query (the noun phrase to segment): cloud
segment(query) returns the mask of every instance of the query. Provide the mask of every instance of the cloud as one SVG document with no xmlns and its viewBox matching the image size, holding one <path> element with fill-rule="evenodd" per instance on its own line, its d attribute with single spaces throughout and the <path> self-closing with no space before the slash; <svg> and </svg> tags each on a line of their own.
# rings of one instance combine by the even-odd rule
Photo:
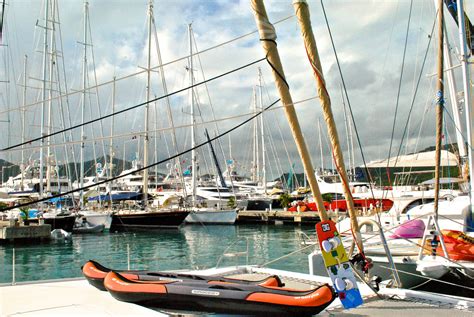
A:
<svg viewBox="0 0 474 317">
<path fill-rule="evenodd" d="M 404 76 L 400 78 L 408 15 L 408 2 L 382 1 L 338 1 L 325 1 L 326 14 L 340 63 L 358 131 L 366 157 L 370 160 L 387 156 L 397 99 L 399 108 L 394 137 L 394 146 L 399 146 L 423 58 L 434 18 L 434 8 L 431 0 L 414 2 L 406 56 Z M 192 23 L 197 48 L 203 50 L 255 30 L 255 22 L 248 0 L 180 1 L 155 1 L 153 10 L 163 63 L 187 56 L 189 52 L 188 24 Z M 147 0 L 133 1 L 91 0 L 89 6 L 91 31 L 95 60 L 95 72 L 100 83 L 143 70 L 147 62 Z M 203 120 L 212 120 L 211 102 L 217 119 L 235 116 L 249 112 L 252 106 L 252 89 L 258 84 L 257 67 L 261 68 L 265 85 L 263 100 L 266 105 L 278 98 L 269 64 L 263 62 L 242 70 L 197 88 Z M 11 2 L 5 19 L 8 32 L 5 36 L 13 53 L 10 78 L 13 82 L 22 77 L 22 57 L 26 52 L 30 57 L 29 77 L 41 78 L 42 54 L 34 52 L 42 50 L 42 29 L 34 26 L 43 24 L 40 1 L 25 0 Z M 316 96 L 316 86 L 301 39 L 299 27 L 295 18 L 276 24 L 278 47 L 294 102 Z M 201 54 L 194 61 L 194 75 L 197 82 L 223 73 L 265 56 L 256 33 L 246 37 Z M 76 1 L 60 2 L 59 14 L 61 22 L 65 80 L 70 90 L 80 89 L 82 81 L 82 56 L 83 4 Z M 341 80 L 323 12 L 320 3 L 310 3 L 312 23 L 340 135 L 341 143 L 347 157 L 346 131 L 341 92 Z M 433 98 L 432 78 L 425 76 L 433 71 L 434 53 L 432 44 L 413 109 L 409 145 L 427 146 L 432 144 L 432 111 L 425 112 L 425 108 Z M 286 157 L 287 151 L 299 169 L 297 152 L 283 112 L 280 108 L 265 115 L 269 149 L 269 163 L 286 171 L 291 164 Z M 318 120 L 323 122 L 318 99 L 296 105 L 296 109 L 316 167 L 320 164 Z M 116 111 L 145 101 L 146 75 L 142 75 L 116 82 Z M 189 147 L 189 127 L 178 128 L 189 123 L 189 93 L 183 92 L 169 98 L 171 114 L 177 127 L 178 149 Z M 253 124 L 251 123 L 233 133 L 221 144 L 228 155 L 232 143 L 232 155 L 242 162 L 247 162 L 252 144 Z M 188 59 L 164 67 L 168 93 L 189 86 Z M 144 127 L 144 112 L 143 108 L 116 116 L 114 133 L 137 133 Z M 103 113 L 111 113 L 112 86 L 99 87 L 99 97 L 90 94 L 88 117 L 98 116 L 97 99 Z M 265 1 L 272 22 L 295 14 L 290 1 Z M 167 100 L 161 100 L 152 110 L 150 127 L 170 128 Z M 116 140 L 118 155 L 134 156 L 139 142 L 129 136 Z M 166 130 L 157 143 L 160 158 L 165 157 L 172 146 L 170 132 Z M 79 123 L 81 98 L 77 94 L 69 98 L 72 123 Z M 151 96 L 163 95 L 161 72 L 152 71 Z M 324 165 L 330 166 L 331 155 L 322 126 Z M 241 122 L 242 118 L 217 122 L 218 130 L 223 131 Z M 27 120 L 38 124 L 39 106 L 33 106 Z M 21 105 L 20 85 L 15 87 L 17 93 L 12 95 L 12 104 Z M 151 65 L 158 65 L 156 47 L 153 43 Z M 89 83 L 93 82 L 93 67 L 89 49 Z M 28 91 L 30 103 L 38 99 L 38 90 Z M 28 137 L 38 136 L 40 129 L 32 126 L 28 131 Z M 104 134 L 108 136 L 111 120 L 104 120 Z M 42 82 L 29 78 L 29 85 L 40 88 Z M 203 141 L 202 127 L 198 127 L 198 140 Z M 94 125 L 95 137 L 100 136 L 99 125 Z M 92 147 L 88 145 L 87 158 L 93 155 Z M 60 126 L 59 117 L 54 115 L 55 126 Z M 206 124 L 211 131 L 216 129 L 214 124 Z M 53 106 L 57 114 L 60 106 L 57 102 Z M 18 160 L 18 153 L 13 153 L 12 161 Z M 17 111 L 11 118 L 20 119 Z M 360 154 L 356 154 L 357 163 L 361 162 Z M 93 131 L 86 129 L 89 139 Z M 18 135 L 10 143 L 19 142 Z M 420 142 L 413 141 L 420 133 Z"/>
</svg>

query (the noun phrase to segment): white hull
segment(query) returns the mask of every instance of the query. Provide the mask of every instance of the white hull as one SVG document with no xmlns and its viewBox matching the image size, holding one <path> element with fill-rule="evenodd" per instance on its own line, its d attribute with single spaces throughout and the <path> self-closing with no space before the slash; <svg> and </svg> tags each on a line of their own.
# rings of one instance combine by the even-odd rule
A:
<svg viewBox="0 0 474 317">
<path fill-rule="evenodd" d="M 87 220 L 87 221 L 91 226 L 104 225 L 104 230 L 109 230 L 111 225 L 112 219 L 112 213 L 108 212 L 103 212 L 85 211 L 81 211 L 80 214 L 84 216 Z"/>
<path fill-rule="evenodd" d="M 186 217 L 185 221 L 186 223 L 207 224 L 234 224 L 236 220 L 237 216 L 237 212 L 234 208 L 234 210 L 197 210 L 193 211 Z"/>
</svg>

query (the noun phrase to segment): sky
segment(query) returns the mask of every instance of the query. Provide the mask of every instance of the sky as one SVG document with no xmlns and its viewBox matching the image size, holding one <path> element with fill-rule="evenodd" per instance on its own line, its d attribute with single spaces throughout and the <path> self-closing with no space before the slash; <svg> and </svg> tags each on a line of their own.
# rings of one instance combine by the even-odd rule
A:
<svg viewBox="0 0 474 317">
<path fill-rule="evenodd" d="M 436 35 L 428 45 L 435 16 L 434 2 L 430 0 L 386 0 L 374 1 L 352 0 L 332 0 L 323 2 L 339 61 L 362 150 L 366 161 L 387 158 L 392 142 L 392 156 L 398 152 L 405 126 L 409 126 L 400 153 L 413 152 L 434 144 L 435 57 Z M 185 88 L 190 84 L 188 67 L 189 43 L 188 27 L 191 23 L 194 36 L 194 51 L 219 46 L 194 57 L 193 73 L 196 82 L 216 76 L 260 59 L 264 57 L 250 4 L 248 0 L 170 1 L 155 0 L 153 4 L 154 24 L 164 66 L 162 71 L 151 71 L 151 97 L 164 95 L 162 72 L 165 78 L 168 93 Z M 95 118 L 112 112 L 113 78 L 117 78 L 115 92 L 115 111 L 146 101 L 147 33 L 147 0 L 89 0 L 88 5 L 86 87 L 109 83 L 86 90 L 84 119 Z M 26 96 L 26 140 L 40 136 L 41 97 L 44 30 L 44 0 L 9 0 L 6 8 L 2 52 L 0 115 L 3 147 L 21 142 L 21 113 L 18 109 L 23 105 L 24 56 L 28 54 Z M 306 55 L 291 1 L 265 1 L 270 20 L 274 22 L 287 19 L 275 25 L 279 52 L 294 101 L 297 112 L 315 168 L 332 168 L 331 157 L 314 79 Z M 70 96 L 51 101 L 52 130 L 81 123 L 84 49 L 84 4 L 80 1 L 64 0 L 57 2 L 55 9 L 55 60 L 50 92 L 53 97 L 69 92 Z M 211 135 L 221 133 L 248 118 L 253 106 L 253 89 L 258 83 L 258 66 L 262 72 L 262 99 L 265 106 L 278 99 L 270 67 L 263 61 L 196 88 L 196 123 L 207 122 L 196 127 L 197 142 L 204 142 L 204 128 L 208 128 Z M 150 105 L 149 130 L 166 129 L 158 133 L 150 132 L 150 162 L 165 158 L 175 153 L 169 116 L 173 117 L 178 152 L 191 147 L 190 94 L 186 91 Z M 352 130 L 355 159 L 351 159 L 343 110 L 342 83 L 320 1 L 310 1 L 312 24 L 347 166 L 354 161 L 356 165 L 362 164 L 362 155 L 355 137 L 356 131 Z M 290 131 L 282 110 L 279 105 L 264 115 L 267 167 L 272 176 L 287 171 L 294 162 L 297 172 L 302 170 Z M 142 155 L 145 107 L 115 116 L 113 134 L 126 136 L 114 138 L 113 152 L 116 157 L 130 159 Z M 221 139 L 222 152 L 247 174 L 252 157 L 253 121 Z M 56 136 L 51 143 L 62 144 L 66 141 L 70 159 L 79 157 L 79 145 L 71 143 L 80 140 L 80 129 L 75 129 L 71 135 Z M 111 134 L 111 119 L 84 128 L 87 141 Z M 102 141 L 85 142 L 85 158 L 89 159 L 109 152 L 109 138 L 102 146 Z M 453 22 L 446 11 L 448 37 L 452 43 L 453 63 L 458 64 L 458 37 Z M 423 60 L 428 47 L 427 59 L 413 105 L 412 117 L 407 125 L 407 119 Z M 446 142 L 454 142 L 454 127 L 449 114 L 445 130 Z M 2 153 L 1 157 L 17 164 L 21 160 L 20 151 Z M 159 66 L 154 36 L 152 31 L 151 67 Z M 65 162 L 64 145 L 54 147 L 57 162 Z M 208 151 L 204 149 L 199 160 L 201 166 L 211 165 Z M 39 158 L 38 150 L 25 150 L 25 161 Z M 460 74 L 456 74 L 458 81 L 457 92 L 461 90 Z M 471 20 L 473 8 L 466 7 Z M 321 148 L 318 121 L 322 129 Z M 122 79 L 139 71 L 143 74 Z M 250 34 L 224 45 L 219 44 Z M 392 128 L 397 108 L 397 114 L 392 137 Z M 447 108 L 450 112 L 451 103 L 447 99 Z M 38 141 L 26 147 L 39 146 Z M 183 158 L 185 166 L 190 159 Z M 65 118 L 62 124 L 61 112 Z"/>
</svg>

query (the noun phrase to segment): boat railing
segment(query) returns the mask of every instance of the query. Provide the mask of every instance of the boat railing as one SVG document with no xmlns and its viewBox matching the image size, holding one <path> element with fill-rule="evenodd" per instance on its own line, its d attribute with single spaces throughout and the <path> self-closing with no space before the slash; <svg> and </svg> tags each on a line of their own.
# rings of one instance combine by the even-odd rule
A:
<svg viewBox="0 0 474 317">
<path fill-rule="evenodd" d="M 238 239 L 237 239 L 233 242 L 225 249 L 223 253 L 219 258 L 215 266 L 217 269 L 224 258 L 228 258 L 246 256 L 246 265 L 250 264 L 249 263 L 249 237 L 242 238 Z M 228 252 L 239 243 L 242 241 L 245 241 L 246 245 L 246 249 L 245 251 L 235 252 Z"/>
<path fill-rule="evenodd" d="M 315 245 L 316 243 L 316 241 L 312 239 L 309 235 L 302 231 L 299 231 L 296 233 L 298 238 L 300 239 L 302 245 L 303 244 L 304 246 L 311 245 Z"/>
</svg>

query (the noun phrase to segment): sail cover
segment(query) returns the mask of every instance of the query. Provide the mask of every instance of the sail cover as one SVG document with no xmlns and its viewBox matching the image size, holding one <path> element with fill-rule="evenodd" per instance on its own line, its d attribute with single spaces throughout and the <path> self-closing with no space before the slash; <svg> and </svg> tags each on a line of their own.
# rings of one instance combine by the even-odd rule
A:
<svg viewBox="0 0 474 317">
<path fill-rule="evenodd" d="M 388 160 L 378 160 L 370 162 L 367 165 L 368 168 L 373 168 L 398 167 L 428 167 L 435 166 L 435 151 L 431 151 L 427 152 L 424 152 L 396 157 L 393 157 Z M 458 160 L 456 155 L 446 150 L 441 150 L 441 157 L 440 166 L 458 166 Z"/>
</svg>

